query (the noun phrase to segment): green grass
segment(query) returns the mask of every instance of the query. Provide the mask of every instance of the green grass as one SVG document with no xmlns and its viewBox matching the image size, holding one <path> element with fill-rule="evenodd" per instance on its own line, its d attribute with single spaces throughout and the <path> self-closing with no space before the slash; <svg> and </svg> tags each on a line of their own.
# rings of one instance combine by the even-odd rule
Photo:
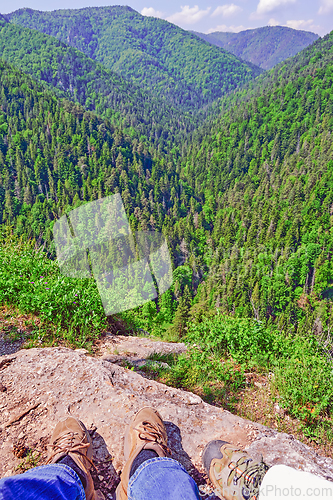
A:
<svg viewBox="0 0 333 500">
<path fill-rule="evenodd" d="M 264 374 L 273 373 L 272 381 L 279 405 L 287 411 L 289 415 L 300 420 L 306 435 L 316 439 L 323 434 L 332 441 L 332 433 L 323 432 L 328 418 L 332 424 L 333 392 L 333 364 L 326 359 L 319 343 L 314 335 L 302 336 L 288 336 L 274 328 L 270 328 L 252 319 L 232 317 L 221 315 L 197 325 L 191 325 L 187 338 L 190 347 L 187 357 L 188 372 L 187 379 L 191 382 L 191 375 L 207 387 L 211 381 L 213 388 L 218 380 L 235 394 L 244 384 L 244 373 L 254 371 Z M 186 361 L 178 359 L 180 364 Z"/>
<path fill-rule="evenodd" d="M 28 346 L 42 343 L 49 345 L 55 342 L 63 341 L 70 346 L 91 348 L 93 341 L 98 338 L 101 332 L 112 327 L 114 332 L 118 331 L 123 334 L 130 332 L 140 335 L 140 328 L 151 331 L 159 338 L 175 342 L 179 340 L 176 335 L 166 333 L 166 325 L 155 324 L 153 317 L 149 328 L 150 316 L 145 313 L 147 308 L 151 307 L 151 302 L 146 306 L 112 316 L 106 317 L 97 287 L 94 278 L 84 279 L 76 279 L 67 277 L 61 274 L 56 261 L 49 259 L 43 250 L 36 248 L 35 241 L 26 241 L 14 235 L 7 226 L 2 226 L 0 234 L 0 304 L 13 308 L 19 313 L 37 315 L 40 321 L 37 327 L 33 325 L 33 331 L 30 335 Z"/>
<path fill-rule="evenodd" d="M 13 236 L 8 228 L 2 227 L 2 232 L 0 238 L 0 304 L 14 308 L 18 313 L 25 314 L 37 315 L 39 320 L 38 325 L 34 325 L 33 330 L 30 334 L 30 344 L 34 346 L 35 342 L 52 344 L 56 341 L 63 341 L 67 344 L 72 346 L 89 348 L 102 331 L 108 328 L 112 319 L 105 316 L 101 300 L 94 279 L 73 279 L 61 275 L 57 263 L 49 259 L 42 250 L 38 249 L 33 241 L 26 242 Z"/>
<path fill-rule="evenodd" d="M 318 341 L 315 336 L 290 336 L 250 318 L 238 318 L 225 315 L 218 315 L 209 319 L 204 319 L 202 323 L 190 325 L 185 341 L 188 346 L 188 351 L 180 355 L 151 355 L 150 360 L 167 362 L 171 369 L 147 365 L 145 370 L 153 376 L 166 384 L 196 392 L 206 401 L 234 411 L 246 386 L 246 373 L 255 372 L 261 376 L 270 375 L 270 384 L 275 401 L 293 418 L 300 421 L 303 435 L 318 443 L 333 443 L 332 425 L 333 421 L 333 365 L 326 358 Z"/>
<path fill-rule="evenodd" d="M 26 456 L 19 464 L 16 468 L 16 471 L 18 471 L 22 473 L 28 470 L 37 466 L 41 457 L 41 454 L 30 449 L 29 449 Z"/>
</svg>

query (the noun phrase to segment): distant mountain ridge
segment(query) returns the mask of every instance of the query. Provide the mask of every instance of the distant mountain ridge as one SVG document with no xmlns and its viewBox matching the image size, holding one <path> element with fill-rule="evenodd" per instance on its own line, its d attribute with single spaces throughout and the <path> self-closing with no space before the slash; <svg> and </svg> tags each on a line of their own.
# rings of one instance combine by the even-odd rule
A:
<svg viewBox="0 0 333 500">
<path fill-rule="evenodd" d="M 153 92 L 155 96 L 165 100 L 169 104 L 186 109 L 196 109 L 215 100 L 257 76 L 262 72 L 260 68 L 240 60 L 229 52 L 205 43 L 194 35 L 164 20 L 143 16 L 129 7 L 110 7 L 88 8 L 76 10 L 59 10 L 51 12 L 42 12 L 29 9 L 21 9 L 5 16 L 9 22 L 31 28 L 53 36 L 83 52 L 90 57 L 142 88 Z"/>
<path fill-rule="evenodd" d="M 94 111 L 104 118 L 108 118 L 114 126 L 119 126 L 132 136 L 146 136 L 153 143 L 159 140 L 163 126 L 164 130 L 163 140 L 175 141 L 175 133 L 170 136 L 171 129 L 178 131 L 176 124 L 182 123 L 181 133 L 188 131 L 189 122 L 186 118 L 186 114 L 174 109 L 165 102 L 155 98 L 148 92 L 143 90 L 114 72 L 106 68 L 80 51 L 60 41 L 56 38 L 34 30 L 10 23 L 0 18 L 0 57 L 10 63 L 35 79 L 45 83 L 55 91 L 59 97 L 65 97 L 70 100 L 79 103 L 89 111 Z"/>
<path fill-rule="evenodd" d="M 259 28 L 242 31 L 238 33 L 224 32 L 215 32 L 208 34 L 193 32 L 199 37 L 212 44 L 225 49 L 232 53 L 241 59 L 252 63 L 266 70 L 270 69 L 277 64 L 290 57 L 294 56 L 319 38 L 317 34 L 311 32 L 303 31 L 281 26 L 268 26 Z"/>
</svg>

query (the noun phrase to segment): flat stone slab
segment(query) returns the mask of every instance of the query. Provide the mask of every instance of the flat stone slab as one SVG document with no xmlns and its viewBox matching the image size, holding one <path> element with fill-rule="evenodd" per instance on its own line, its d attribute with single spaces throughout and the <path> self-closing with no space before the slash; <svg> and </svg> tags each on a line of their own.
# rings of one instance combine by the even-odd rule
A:
<svg viewBox="0 0 333 500">
<path fill-rule="evenodd" d="M 170 447 L 173 451 L 173 457 L 181 462 L 198 483 L 203 485 L 208 481 L 201 465 L 201 453 L 206 443 L 213 439 L 222 439 L 246 449 L 254 458 L 261 459 L 261 454 L 268 465 L 283 464 L 303 470 L 333 481 L 333 460 L 322 456 L 290 435 L 277 432 L 234 415 L 229 412 L 203 402 L 200 397 L 189 392 L 175 389 L 145 378 L 139 374 L 103 359 L 87 356 L 84 351 L 61 348 L 40 348 L 20 351 L 0 358 L 0 478 L 23 471 L 15 469 L 29 458 L 19 457 L 20 450 L 31 449 L 40 454 L 38 465 L 45 463 L 46 447 L 53 429 L 60 418 L 70 415 L 78 417 L 85 423 L 93 438 L 94 456 L 97 472 L 94 476 L 95 486 L 103 492 L 106 498 L 112 499 L 124 463 L 123 450 L 123 440 L 125 429 L 135 412 L 144 406 L 152 406 L 159 411 L 166 425 Z"/>
<path fill-rule="evenodd" d="M 113 335 L 108 333 L 105 337 L 98 341 L 95 345 L 96 352 L 95 354 L 102 358 L 111 362 L 120 364 L 125 361 L 131 363 L 133 366 L 138 367 L 145 365 L 149 356 L 155 353 L 162 354 L 179 354 L 184 353 L 187 349 L 184 343 L 173 343 L 155 340 L 154 338 L 149 337 L 149 338 L 134 336 Z"/>
</svg>

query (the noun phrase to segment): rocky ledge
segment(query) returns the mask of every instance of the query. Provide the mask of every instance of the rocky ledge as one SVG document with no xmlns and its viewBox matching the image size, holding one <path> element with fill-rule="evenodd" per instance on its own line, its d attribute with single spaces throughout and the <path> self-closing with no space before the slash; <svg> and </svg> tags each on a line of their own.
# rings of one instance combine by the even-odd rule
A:
<svg viewBox="0 0 333 500">
<path fill-rule="evenodd" d="M 159 411 L 166 424 L 169 442 L 174 458 L 180 461 L 203 489 L 208 481 L 201 465 L 201 452 L 209 440 L 220 438 L 246 449 L 254 458 L 261 459 L 261 454 L 268 465 L 285 464 L 317 475 L 333 481 L 333 460 L 319 455 L 290 435 L 276 432 L 261 425 L 245 420 L 226 411 L 203 402 L 200 397 L 188 392 L 172 388 L 148 379 L 109 360 L 90 357 L 83 351 L 64 348 L 42 348 L 20 351 L 0 358 L 0 477 L 15 474 L 34 464 L 45 464 L 47 444 L 53 429 L 59 419 L 67 415 L 79 417 L 89 429 L 93 439 L 95 465 L 97 469 L 94 478 L 96 488 L 103 492 L 106 498 L 112 499 L 119 480 L 119 474 L 123 466 L 123 442 L 124 430 L 134 413 L 144 406 L 153 406 Z"/>
</svg>

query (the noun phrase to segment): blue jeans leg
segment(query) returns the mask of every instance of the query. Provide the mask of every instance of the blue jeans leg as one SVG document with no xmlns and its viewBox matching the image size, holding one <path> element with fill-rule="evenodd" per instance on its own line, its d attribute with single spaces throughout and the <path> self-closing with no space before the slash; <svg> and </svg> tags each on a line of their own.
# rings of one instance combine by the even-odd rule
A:
<svg viewBox="0 0 333 500">
<path fill-rule="evenodd" d="M 199 492 L 196 483 L 179 462 L 170 458 L 155 457 L 148 460 L 141 464 L 130 479 L 128 487 L 128 500 L 196 500 L 200 499 Z"/>
<path fill-rule="evenodd" d="M 22 474 L 17 475 L 0 479 L 0 500 L 86 500 L 84 489 L 80 479 L 76 472 L 68 466 L 63 464 L 53 464 L 33 468 Z"/>
</svg>

